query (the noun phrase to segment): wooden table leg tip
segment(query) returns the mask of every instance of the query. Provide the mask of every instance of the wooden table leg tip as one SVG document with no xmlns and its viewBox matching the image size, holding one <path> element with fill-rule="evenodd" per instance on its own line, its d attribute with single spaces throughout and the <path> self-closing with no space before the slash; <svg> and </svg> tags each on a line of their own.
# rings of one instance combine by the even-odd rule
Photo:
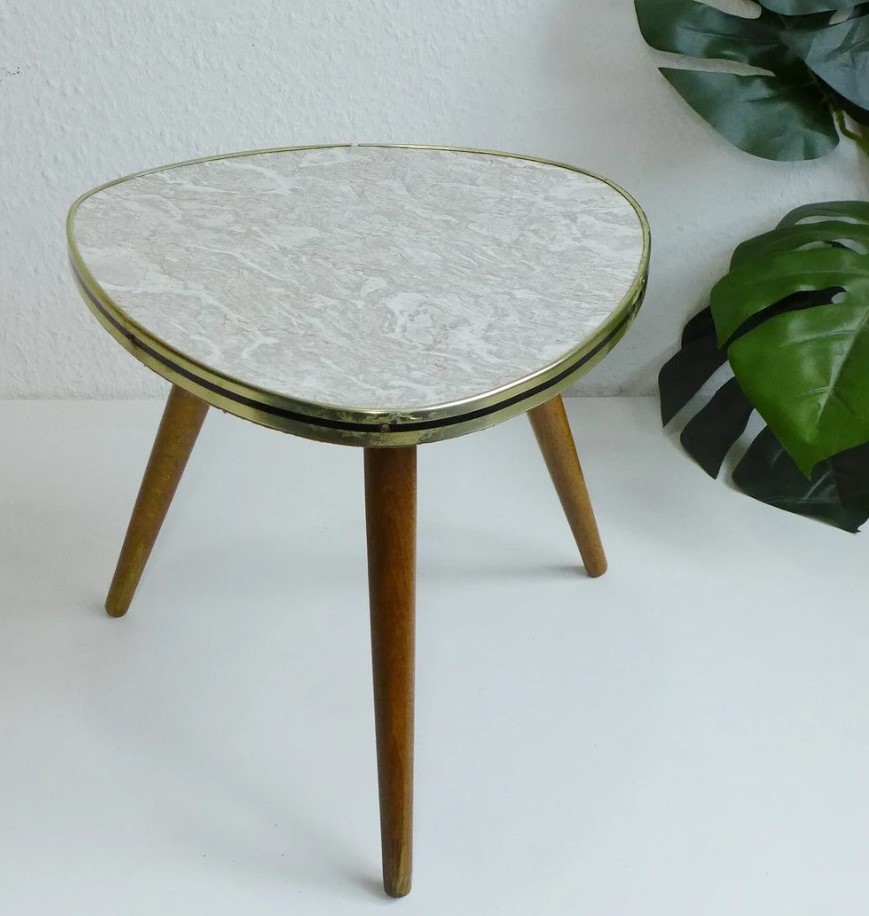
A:
<svg viewBox="0 0 869 916">
<path fill-rule="evenodd" d="M 593 578 L 597 578 L 605 574 L 608 569 L 608 564 L 605 560 L 601 563 L 599 563 L 586 565 L 586 572 L 589 577 Z"/>
<path fill-rule="evenodd" d="M 406 878 L 393 881 L 384 878 L 384 888 L 385 892 L 389 897 L 398 899 L 406 896 L 410 893 L 412 884 L 409 876 Z"/>
<path fill-rule="evenodd" d="M 111 597 L 106 600 L 104 607 L 107 614 L 113 618 L 119 618 L 124 616 L 127 612 L 129 608 L 129 602 L 125 605 L 112 600 Z"/>
</svg>

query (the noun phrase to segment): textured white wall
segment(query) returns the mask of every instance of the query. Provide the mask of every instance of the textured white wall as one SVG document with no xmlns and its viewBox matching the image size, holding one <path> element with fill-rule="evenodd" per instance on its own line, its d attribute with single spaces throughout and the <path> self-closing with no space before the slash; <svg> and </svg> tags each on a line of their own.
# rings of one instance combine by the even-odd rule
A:
<svg viewBox="0 0 869 916">
<path fill-rule="evenodd" d="M 774 221 L 788 208 L 810 200 L 858 196 L 864 180 L 850 151 L 840 151 L 822 163 L 786 165 L 755 160 L 729 147 L 678 99 L 654 68 L 658 56 L 646 48 L 636 29 L 632 0 L 240 0 L 2 0 L 0 15 L 0 397 L 65 396 L 127 396 L 158 392 L 161 385 L 101 331 L 78 297 L 66 267 L 64 220 L 67 207 L 80 192 L 115 176 L 185 158 L 256 147 L 356 140 L 457 144 L 524 152 L 571 162 L 609 175 L 635 193 L 651 219 L 654 251 L 652 280 L 644 311 L 620 348 L 581 384 L 582 392 L 643 393 L 653 390 L 657 368 L 675 344 L 682 322 L 697 307 L 736 241 Z"/>
</svg>

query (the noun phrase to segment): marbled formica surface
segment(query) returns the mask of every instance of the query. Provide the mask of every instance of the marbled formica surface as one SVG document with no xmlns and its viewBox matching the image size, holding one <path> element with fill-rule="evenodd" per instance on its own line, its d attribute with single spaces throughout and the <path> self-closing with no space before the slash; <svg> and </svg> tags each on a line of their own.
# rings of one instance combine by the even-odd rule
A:
<svg viewBox="0 0 869 916">
<path fill-rule="evenodd" d="M 570 170 L 513 158 L 460 152 L 354 146 L 321 150 L 260 153 L 167 168 L 113 185 L 84 200 L 74 218 L 74 236 L 83 261 L 99 285 L 130 318 L 176 350 L 220 373 L 299 400 L 351 408 L 410 409 L 449 403 L 491 392 L 541 370 L 585 341 L 618 308 L 641 268 L 645 248 L 641 223 L 630 201 L 603 181 Z"/>
</svg>

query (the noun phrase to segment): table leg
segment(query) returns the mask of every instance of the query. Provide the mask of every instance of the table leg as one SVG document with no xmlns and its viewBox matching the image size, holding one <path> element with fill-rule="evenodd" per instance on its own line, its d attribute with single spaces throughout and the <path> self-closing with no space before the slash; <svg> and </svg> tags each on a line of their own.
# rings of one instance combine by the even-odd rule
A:
<svg viewBox="0 0 869 916">
<path fill-rule="evenodd" d="M 374 696 L 384 889 L 392 897 L 402 897 L 410 891 L 412 860 L 415 566 L 416 540 L 416 447 L 365 448 L 365 488 Z"/>
<path fill-rule="evenodd" d="M 607 570 L 607 563 L 562 397 L 560 395 L 528 412 L 530 422 L 578 547 L 588 575 L 594 577 L 602 575 Z"/>
<path fill-rule="evenodd" d="M 113 617 L 123 616 L 128 609 L 208 410 L 208 404 L 174 385 L 168 399 L 144 475 L 106 601 L 106 610 Z"/>
</svg>

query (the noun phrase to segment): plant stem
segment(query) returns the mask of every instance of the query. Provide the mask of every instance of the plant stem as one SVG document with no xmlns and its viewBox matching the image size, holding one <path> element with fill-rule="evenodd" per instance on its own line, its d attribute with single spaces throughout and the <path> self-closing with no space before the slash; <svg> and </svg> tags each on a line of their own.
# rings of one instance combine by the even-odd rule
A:
<svg viewBox="0 0 869 916">
<path fill-rule="evenodd" d="M 862 127 L 859 136 L 855 138 L 855 140 L 865 156 L 869 159 L 869 132 L 866 127 Z"/>
<path fill-rule="evenodd" d="M 844 136 L 854 141 L 868 159 L 869 157 L 869 131 L 866 126 L 860 124 L 856 130 L 848 126 L 845 112 L 839 107 L 833 109 L 839 131 Z"/>
</svg>

